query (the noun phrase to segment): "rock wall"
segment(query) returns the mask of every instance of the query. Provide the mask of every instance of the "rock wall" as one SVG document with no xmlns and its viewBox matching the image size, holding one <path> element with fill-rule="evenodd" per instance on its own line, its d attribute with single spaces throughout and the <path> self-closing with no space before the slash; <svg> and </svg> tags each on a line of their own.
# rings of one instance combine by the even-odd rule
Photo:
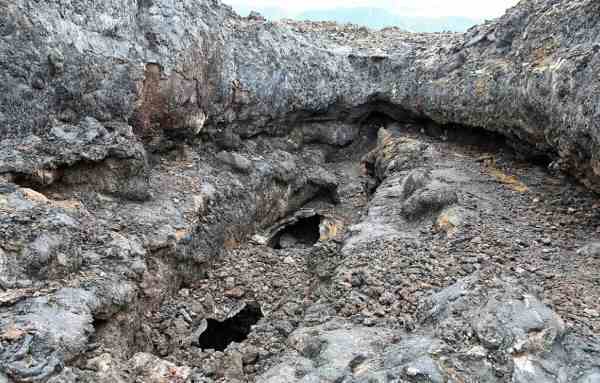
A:
<svg viewBox="0 0 600 383">
<path fill-rule="evenodd" d="M 359 119 L 375 109 L 399 120 L 428 118 L 442 124 L 458 124 L 501 132 L 531 153 L 542 153 L 557 161 L 553 165 L 578 177 L 591 188 L 599 190 L 600 90 L 597 75 L 600 64 L 600 32 L 597 20 L 600 5 L 594 0 L 563 1 L 535 0 L 522 1 L 501 18 L 469 30 L 466 34 L 410 34 L 391 28 L 376 32 L 354 26 L 341 26 L 331 23 L 267 22 L 259 18 L 242 18 L 217 1 L 155 0 L 91 2 L 76 0 L 59 2 L 22 0 L 0 3 L 1 26 L 0 35 L 1 94 L 0 125 L 1 143 L 0 172 L 30 175 L 40 171 L 60 168 L 78 161 L 101 161 L 116 154 L 89 155 L 95 144 L 87 143 L 67 160 L 53 149 L 65 144 L 51 135 L 64 124 L 83 130 L 91 121 L 100 123 L 109 133 L 122 130 L 123 123 L 132 126 L 136 136 L 128 138 L 132 142 L 142 139 L 150 143 L 154 137 L 189 138 L 203 132 L 214 136 L 226 125 L 242 136 L 285 133 L 291 125 L 318 120 Z"/>
</svg>

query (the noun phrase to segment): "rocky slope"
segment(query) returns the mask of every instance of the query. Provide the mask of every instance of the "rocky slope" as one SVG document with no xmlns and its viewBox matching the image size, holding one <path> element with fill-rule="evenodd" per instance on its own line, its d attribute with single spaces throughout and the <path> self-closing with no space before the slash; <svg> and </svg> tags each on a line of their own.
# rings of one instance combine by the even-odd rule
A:
<svg viewBox="0 0 600 383">
<path fill-rule="evenodd" d="M 201 382 L 220 381 L 385 382 L 595 382 L 600 380 L 600 313 L 598 281 L 598 202 L 589 190 L 600 190 L 600 53 L 599 4 L 595 1 L 524 0 L 501 18 L 461 34 L 410 34 L 393 28 L 375 32 L 357 26 L 326 23 L 266 22 L 258 16 L 242 19 L 216 0 L 0 1 L 0 339 L 0 382 Z M 584 190 L 564 176 L 572 176 L 588 187 Z"/>
</svg>

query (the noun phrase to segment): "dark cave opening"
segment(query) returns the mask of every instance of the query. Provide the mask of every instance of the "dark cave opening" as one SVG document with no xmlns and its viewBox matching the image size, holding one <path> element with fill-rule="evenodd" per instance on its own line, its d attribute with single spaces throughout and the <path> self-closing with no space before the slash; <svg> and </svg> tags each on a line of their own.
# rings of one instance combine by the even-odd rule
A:
<svg viewBox="0 0 600 383">
<path fill-rule="evenodd" d="M 34 175 L 21 173 L 13 173 L 11 181 L 21 187 L 31 189 L 44 194 L 52 187 L 55 182 L 60 181 L 63 175 L 63 170 L 43 170 Z"/>
<path fill-rule="evenodd" d="M 547 167 L 553 160 L 555 153 L 549 152 L 547 148 L 538 149 L 535 144 L 529 143 L 527 137 L 518 137 L 511 133 L 511 128 L 504 132 L 488 130 L 481 127 L 456 124 L 440 124 L 425 116 L 416 114 L 394 104 L 381 95 L 374 95 L 367 103 L 345 110 L 337 115 L 348 122 L 360 124 L 360 131 L 356 141 L 360 147 L 372 148 L 376 142 L 379 129 L 383 126 L 394 134 L 424 134 L 430 137 L 458 143 L 485 151 L 496 152 L 500 150 L 507 150 L 517 158 L 541 167 Z"/>
<path fill-rule="evenodd" d="M 408 114 L 402 110 L 395 114 L 389 105 L 383 103 L 376 106 L 359 119 L 360 127 L 360 137 L 361 145 L 373 146 L 377 139 L 377 133 L 382 126 L 395 135 L 414 134 L 423 134 L 433 138 L 451 142 L 478 150 L 494 153 L 500 151 L 508 153 L 518 159 L 546 169 L 552 163 L 554 155 L 546 149 L 539 149 L 533 144 L 528 143 L 526 139 L 517 137 L 512 134 L 489 130 L 480 127 L 456 124 L 439 124 L 430 119 Z"/>
<path fill-rule="evenodd" d="M 314 215 L 312 216 L 298 219 L 297 221 L 287 226 L 279 232 L 272 242 L 272 247 L 276 249 L 283 249 L 297 247 L 310 247 L 320 240 L 320 231 L 321 215 Z"/>
<path fill-rule="evenodd" d="M 390 126 L 396 120 L 384 112 L 374 111 L 367 114 L 360 122 L 359 139 L 362 145 L 364 145 L 367 147 L 371 147 L 375 145 L 377 141 L 378 132 L 381 127 L 386 128 Z"/>
<path fill-rule="evenodd" d="M 309 205 L 316 205 L 320 204 L 331 205 L 337 205 L 339 202 L 339 198 L 336 185 L 319 185 L 309 181 L 307 184 L 295 191 L 293 195 L 290 196 L 288 212 L 293 212 L 304 207 L 312 207 Z"/>
<path fill-rule="evenodd" d="M 94 329 L 94 332 L 92 338 L 95 341 L 102 337 L 102 335 L 109 324 L 109 321 L 110 320 L 96 317 L 93 320 L 92 325 Z"/>
<path fill-rule="evenodd" d="M 241 311 L 232 317 L 221 322 L 214 319 L 207 319 L 207 328 L 200 336 L 198 342 L 199 346 L 203 349 L 213 349 L 217 351 L 224 351 L 228 345 L 234 342 L 240 343 L 246 340 L 251 331 L 253 325 L 255 325 L 263 316 L 261 309 L 259 304 L 255 302 L 248 303 Z"/>
</svg>

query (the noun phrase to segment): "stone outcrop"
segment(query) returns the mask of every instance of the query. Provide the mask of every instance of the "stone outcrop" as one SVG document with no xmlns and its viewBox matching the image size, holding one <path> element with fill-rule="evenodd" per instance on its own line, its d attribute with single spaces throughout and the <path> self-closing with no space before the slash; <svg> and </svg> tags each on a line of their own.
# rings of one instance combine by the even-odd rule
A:
<svg viewBox="0 0 600 383">
<path fill-rule="evenodd" d="M 211 135 L 225 126 L 246 137 L 263 133 L 284 134 L 292 125 L 325 120 L 356 120 L 375 110 L 399 120 L 428 119 L 444 124 L 456 124 L 501 132 L 530 155 L 546 155 L 594 189 L 598 189 L 599 166 L 599 86 L 597 79 L 600 45 L 597 26 L 598 3 L 590 0 L 564 1 L 528 0 L 511 9 L 502 18 L 471 29 L 465 34 L 409 34 L 392 28 L 379 31 L 327 23 L 267 22 L 259 18 L 241 18 L 217 1 L 110 1 L 92 5 L 74 0 L 59 4 L 21 0 L 1 4 L 2 27 L 1 34 L 2 92 L 0 121 L 3 153 L 12 148 L 13 155 L 1 157 L 0 172 L 31 175 L 69 165 L 74 162 L 51 150 L 64 144 L 50 136 L 67 123 L 84 129 L 94 120 L 111 133 L 124 123 L 131 125 L 139 137 L 192 137 L 202 131 Z M 78 149 L 79 160 L 97 162 L 119 154 L 90 155 Z M 14 161 L 26 155 L 45 159 Z M 26 143 L 40 140 L 45 144 L 32 147 Z"/>
</svg>

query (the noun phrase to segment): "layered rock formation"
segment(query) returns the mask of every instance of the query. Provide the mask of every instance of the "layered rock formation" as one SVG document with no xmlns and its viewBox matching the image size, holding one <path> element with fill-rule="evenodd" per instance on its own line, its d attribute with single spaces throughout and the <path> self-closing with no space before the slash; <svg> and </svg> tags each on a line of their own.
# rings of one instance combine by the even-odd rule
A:
<svg viewBox="0 0 600 383">
<path fill-rule="evenodd" d="M 92 118 L 110 131 L 122 131 L 121 124 L 129 123 L 140 136 L 165 131 L 171 135 L 193 136 L 201 131 L 229 126 L 237 133 L 247 137 L 265 132 L 284 134 L 291 124 L 317 120 L 358 119 L 370 110 L 378 110 L 398 119 L 430 119 L 443 124 L 457 124 L 497 131 L 558 161 L 558 165 L 593 187 L 600 172 L 598 161 L 598 56 L 597 3 L 590 1 L 567 2 L 524 1 L 498 20 L 474 28 L 464 35 L 414 35 L 391 29 L 375 32 L 361 28 L 322 23 L 269 23 L 259 19 L 242 19 L 217 2 L 107 2 L 89 7 L 85 2 L 49 3 L 11 2 L 2 5 L 2 84 L 2 125 L 3 145 L 2 172 L 29 175 L 42 171 L 71 166 L 75 159 L 97 162 L 109 154 L 91 156 L 82 149 L 71 155 L 47 153 L 57 144 L 51 134 L 65 124 L 85 128 Z M 4 139 L 10 137 L 29 138 L 32 149 Z"/>
<path fill-rule="evenodd" d="M 599 266 L 594 244 L 576 250 L 598 232 L 595 197 L 572 184 L 527 165 L 521 179 L 504 173 L 520 166 L 509 153 L 575 177 L 590 190 L 600 191 L 600 5 L 597 1 L 524 0 L 502 17 L 461 34 L 411 34 L 392 28 L 379 31 L 330 23 L 268 22 L 255 15 L 244 19 L 216 0 L 38 1 L 0 1 L 0 382 L 244 381 L 382 381 L 597 382 L 600 375 L 599 319 L 593 273 Z M 217 323 L 249 336 L 221 351 L 201 339 Z M 235 317 L 258 304 L 264 314 L 236 323 Z M 481 150 L 457 149 L 468 140 Z"/>
</svg>

